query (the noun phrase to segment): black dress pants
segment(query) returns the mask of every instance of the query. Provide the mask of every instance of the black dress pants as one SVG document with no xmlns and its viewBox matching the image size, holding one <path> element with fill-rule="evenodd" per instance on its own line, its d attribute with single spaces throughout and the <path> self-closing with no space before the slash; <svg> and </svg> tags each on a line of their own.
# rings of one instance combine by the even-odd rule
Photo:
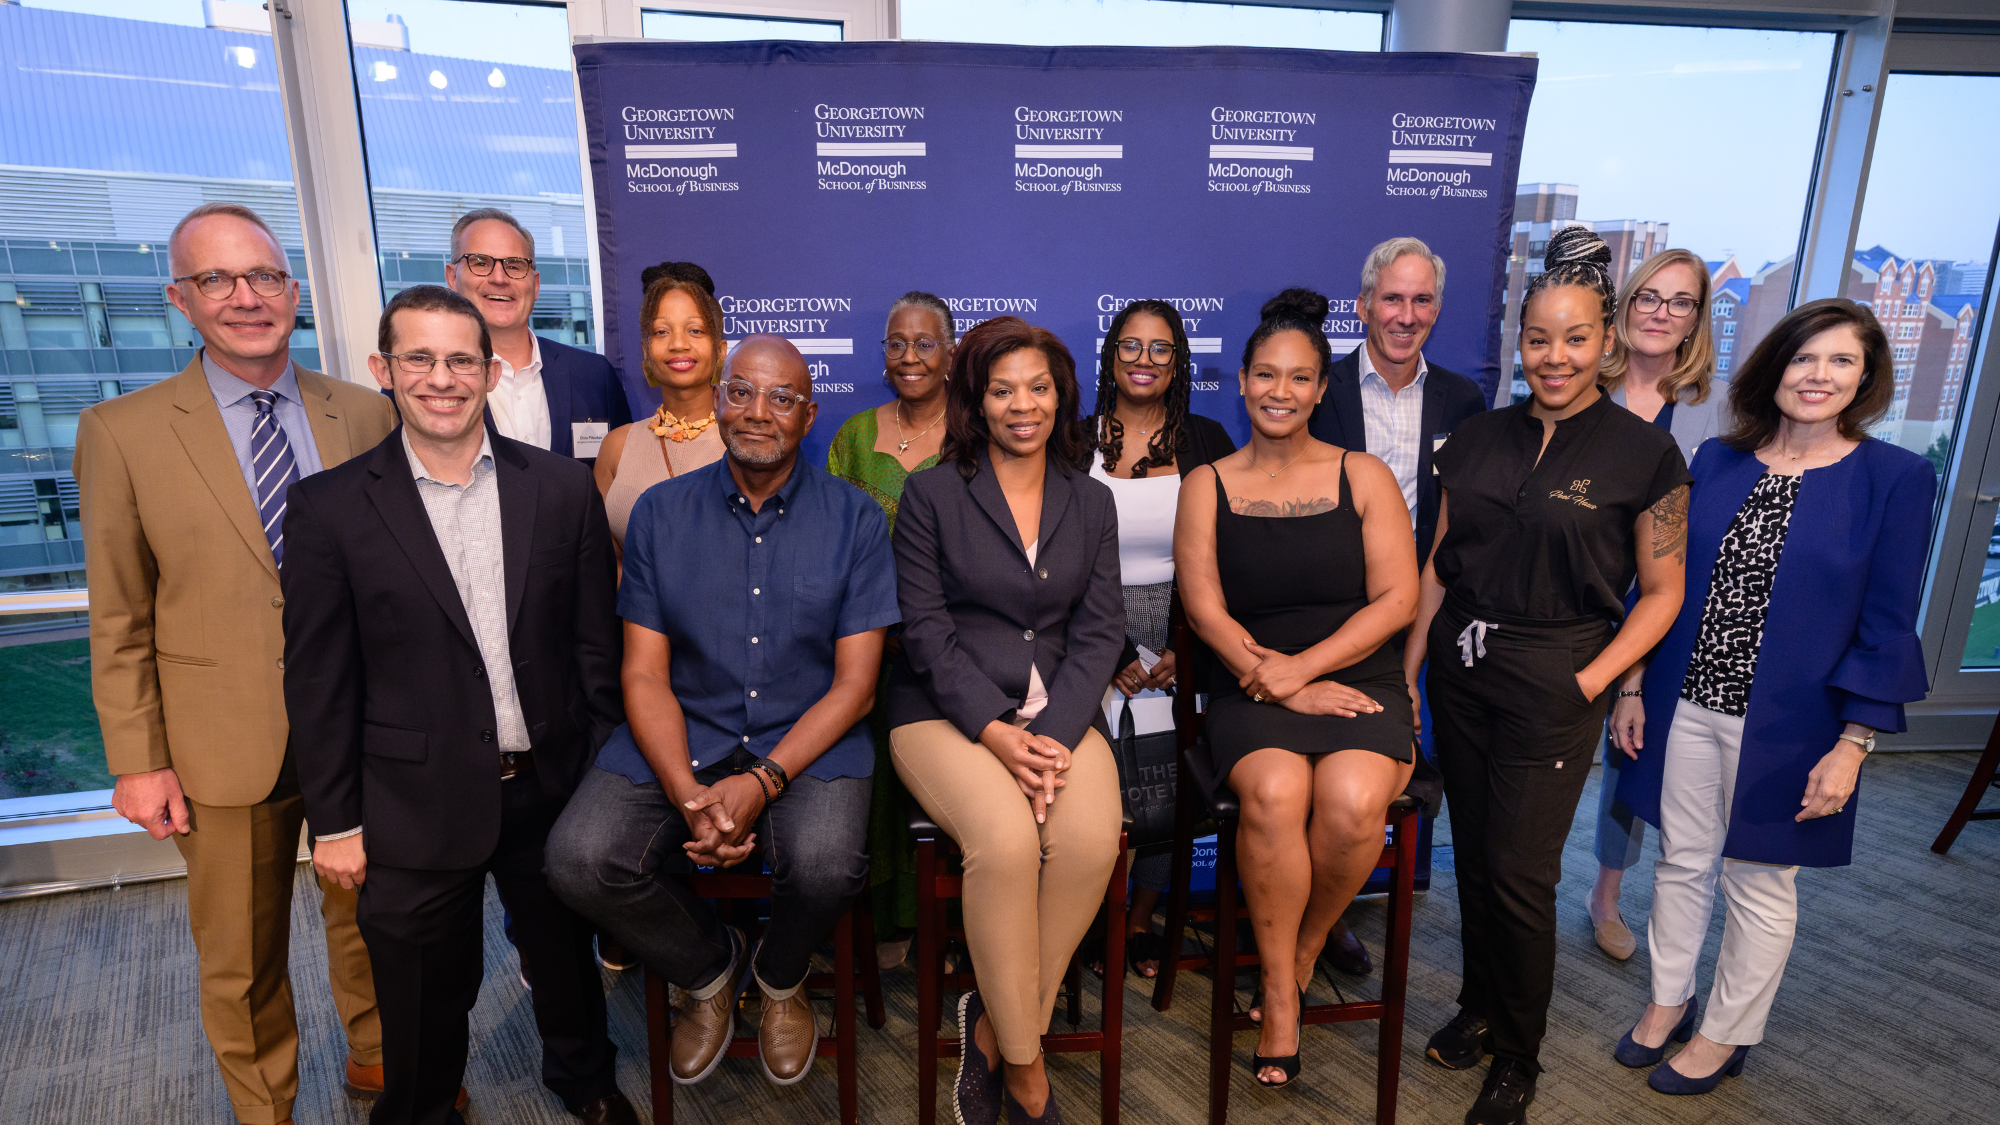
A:
<svg viewBox="0 0 2000 1125">
<path fill-rule="evenodd" d="M 593 929 L 552 894 L 543 875 L 544 842 L 564 803 L 547 795 L 531 770 L 502 783 L 503 815 L 498 845 L 485 864 L 469 870 L 433 871 L 369 864 L 356 916 L 370 953 L 382 1022 L 385 1087 L 371 1114 L 371 1125 L 462 1125 L 453 1106 L 468 1056 L 469 1014 L 476 1001 L 483 973 L 483 898 L 486 875 L 493 875 L 501 900 L 513 916 L 517 943 L 534 968 L 533 1009 L 543 1047 L 542 1080 L 572 1110 L 615 1091 L 615 1048 L 608 1037 L 604 994 L 592 948 Z"/>
<path fill-rule="evenodd" d="M 1574 678 L 1608 643 L 1613 628 L 1601 619 L 1551 623 L 1485 617 L 1484 655 L 1471 643 L 1468 667 L 1459 643 L 1477 616 L 1450 600 L 1434 619 L 1429 636 L 1428 695 L 1436 751 L 1449 809 L 1461 921 L 1463 979 L 1459 1007 L 1489 1020 L 1495 1059 L 1513 1059 L 1539 1074 L 1538 1056 L 1553 990 L 1557 885 L 1560 880 L 1562 852 L 1597 749 L 1611 693 L 1586 701 Z"/>
</svg>

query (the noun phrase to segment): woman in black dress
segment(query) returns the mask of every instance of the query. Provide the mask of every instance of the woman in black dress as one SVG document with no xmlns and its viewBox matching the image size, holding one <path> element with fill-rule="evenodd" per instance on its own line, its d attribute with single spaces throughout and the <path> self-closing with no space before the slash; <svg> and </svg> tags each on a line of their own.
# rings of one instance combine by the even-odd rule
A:
<svg viewBox="0 0 2000 1125">
<path fill-rule="evenodd" d="M 1293 288 L 1268 302 L 1246 348 L 1239 378 L 1253 433 L 1247 447 L 1188 474 L 1177 513 L 1174 554 L 1183 603 L 1194 630 L 1217 654 L 1208 683 L 1208 737 L 1217 775 L 1240 799 L 1239 866 L 1261 961 L 1264 1017 L 1253 1067 L 1260 1084 L 1282 1087 L 1298 1074 L 1299 1014 L 1304 988 L 1331 928 L 1364 883 L 1380 852 L 1387 806 L 1405 788 L 1412 769 L 1414 717 L 1390 638 L 1414 619 L 1417 575 L 1408 509 L 1393 473 L 1378 459 L 1311 438 L 1306 424 L 1325 389 L 1331 357 L 1321 326 L 1329 304 L 1320 294 Z"/>
</svg>

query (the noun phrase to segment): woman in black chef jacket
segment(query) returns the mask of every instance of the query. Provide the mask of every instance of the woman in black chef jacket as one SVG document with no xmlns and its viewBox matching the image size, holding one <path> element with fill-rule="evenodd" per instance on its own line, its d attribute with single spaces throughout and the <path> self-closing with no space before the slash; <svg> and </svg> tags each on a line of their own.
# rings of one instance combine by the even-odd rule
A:
<svg viewBox="0 0 2000 1125">
<path fill-rule="evenodd" d="M 1403 662 L 1414 702 L 1418 670 L 1432 651 L 1428 683 L 1435 744 L 1450 809 L 1462 926 L 1463 979 L 1457 1016 L 1429 1040 L 1427 1057 L 1455 1070 L 1495 1057 L 1466 1125 L 1517 1125 L 1532 1100 L 1553 985 L 1557 886 L 1563 846 L 1600 737 L 1612 682 L 1663 638 L 1682 600 L 1689 473 L 1671 434 L 1614 405 L 1597 384 L 1598 368 L 1612 346 L 1611 250 L 1592 231 L 1577 225 L 1558 231 L 1524 297 L 1519 348 L 1532 399 L 1464 421 L 1433 458 L 1443 491 L 1435 550 L 1420 585 L 1421 602 Z M 1640 595 L 1628 615 L 1623 599 L 1636 578 Z"/>
</svg>

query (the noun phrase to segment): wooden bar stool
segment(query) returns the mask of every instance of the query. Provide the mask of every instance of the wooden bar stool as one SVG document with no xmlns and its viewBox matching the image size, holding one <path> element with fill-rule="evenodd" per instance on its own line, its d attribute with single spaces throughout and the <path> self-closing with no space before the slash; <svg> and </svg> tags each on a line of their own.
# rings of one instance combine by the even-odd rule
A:
<svg viewBox="0 0 2000 1125">
<path fill-rule="evenodd" d="M 2000 807 L 1981 809 L 1978 804 L 1988 788 L 2000 784 L 1995 772 L 2000 772 L 2000 716 L 1996 718 L 1982 757 L 1974 769 L 1961 800 L 1931 848 L 1936 854 L 1946 854 L 1968 821 L 2000 819 Z"/>
<path fill-rule="evenodd" d="M 834 927 L 835 965 L 832 973 L 809 973 L 803 985 L 809 991 L 834 991 L 834 1034 L 818 1037 L 815 1055 L 835 1058 L 841 1125 L 857 1125 L 858 1091 L 856 1071 L 855 984 L 859 975 L 870 1028 L 883 1028 L 885 1017 L 876 958 L 872 922 L 865 900 L 858 900 Z M 653 1121 L 658 1125 L 672 1125 L 675 1085 L 670 1071 L 670 1010 L 667 982 L 646 971 L 646 1013 Z M 689 884 L 697 895 L 715 900 L 758 900 L 772 897 L 772 880 L 770 875 L 719 871 L 690 875 Z M 754 1027 L 748 1035 L 738 1034 L 725 1050 L 725 1057 L 758 1057 L 758 1045 Z"/>
<path fill-rule="evenodd" d="M 955 843 L 917 807 L 911 816 L 911 829 L 917 845 L 918 883 L 918 921 L 916 969 L 918 980 L 918 1125 L 937 1125 L 937 1078 L 939 1056 L 952 1057 L 962 1054 L 961 1040 L 939 1032 L 943 991 L 976 988 L 973 972 L 948 972 L 943 958 L 947 940 L 964 937 L 962 928 L 949 926 L 947 910 L 950 899 L 963 897 L 963 877 L 948 869 L 944 859 L 959 852 Z M 1051 1033 L 1041 1037 L 1044 1053 L 1100 1053 L 1101 1119 L 1104 1125 L 1118 1125 L 1122 1043 L 1122 975 L 1108 970 L 1104 979 L 1101 1026 L 1099 1031 Z M 1116 862 L 1106 891 L 1109 918 L 1124 918 L 1127 880 L 1126 837 L 1121 830 Z M 1065 976 L 1066 1022 L 1075 1027 L 1080 1021 L 1080 960 L 1074 954 Z M 1124 964 L 1124 927 L 1115 923 L 1107 928 L 1107 968 Z"/>
<path fill-rule="evenodd" d="M 1175 847 L 1166 919 L 1166 950 L 1155 987 L 1154 1007 L 1167 1011 L 1180 968 L 1207 969 L 1212 975 L 1210 1030 L 1210 1125 L 1227 1122 L 1234 1033 L 1256 1029 L 1247 1012 L 1236 1009 L 1236 970 L 1260 964 L 1256 951 L 1238 951 L 1237 922 L 1242 913 L 1235 862 L 1235 837 L 1240 806 L 1226 787 L 1218 789 L 1192 690 L 1176 696 L 1176 727 L 1181 739 Z M 1391 869 L 1381 1000 L 1305 1005 L 1300 1025 L 1378 1020 L 1376 1122 L 1381 1125 L 1395 1122 L 1408 977 L 1409 941 L 1415 886 L 1416 848 L 1423 804 L 1406 793 L 1390 804 L 1385 823 L 1388 838 L 1376 866 Z M 1190 907 L 1189 898 L 1194 843 L 1201 820 L 1211 817 L 1216 825 L 1217 852 L 1214 907 Z M 1214 919 L 1215 943 L 1212 955 L 1181 955 L 1187 922 L 1199 915 Z M 1193 638 L 1176 600 L 1172 612 L 1177 666 L 1193 669 Z"/>
</svg>

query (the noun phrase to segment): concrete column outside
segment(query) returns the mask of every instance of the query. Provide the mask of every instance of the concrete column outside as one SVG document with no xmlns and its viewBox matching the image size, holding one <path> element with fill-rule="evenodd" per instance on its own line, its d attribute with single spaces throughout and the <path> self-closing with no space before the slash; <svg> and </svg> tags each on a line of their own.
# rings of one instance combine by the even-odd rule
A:
<svg viewBox="0 0 2000 1125">
<path fill-rule="evenodd" d="M 1496 52 L 1505 50 L 1512 0 L 1395 0 L 1389 17 L 1388 50 L 1402 52 Z"/>
</svg>

